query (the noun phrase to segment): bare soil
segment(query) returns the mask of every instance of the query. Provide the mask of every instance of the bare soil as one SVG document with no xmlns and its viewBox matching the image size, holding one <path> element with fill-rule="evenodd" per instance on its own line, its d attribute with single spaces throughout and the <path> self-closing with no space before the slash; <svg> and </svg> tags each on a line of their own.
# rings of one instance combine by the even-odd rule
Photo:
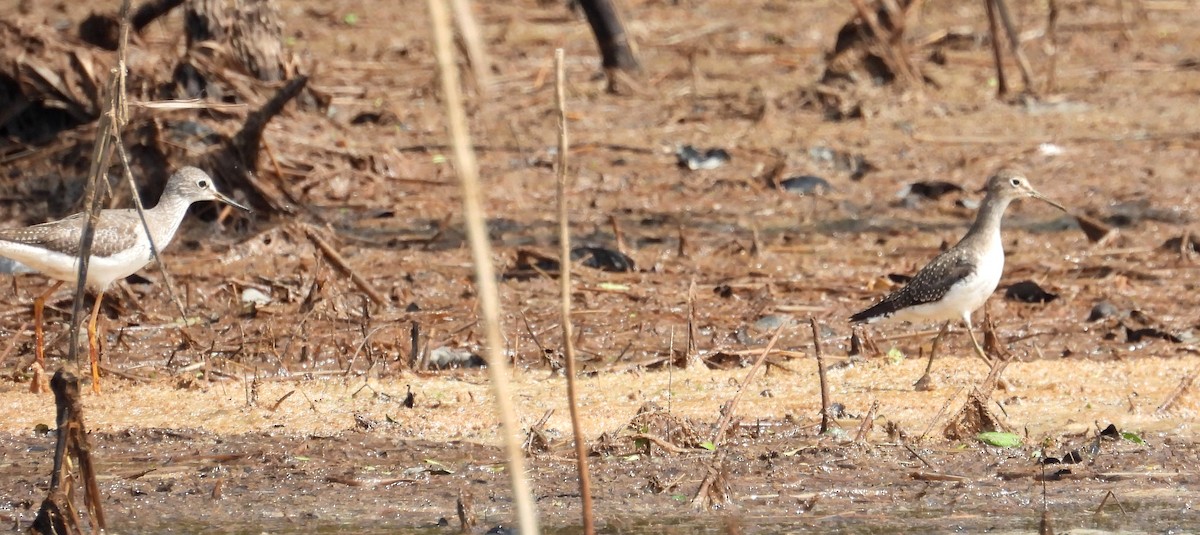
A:
<svg viewBox="0 0 1200 535">
<path fill-rule="evenodd" d="M 1163 244 L 1196 231 L 1200 125 L 1200 13 L 1184 2 L 1061 2 L 1055 88 L 1039 100 L 997 100 L 985 16 L 978 3 L 928 2 L 908 32 L 923 67 L 939 87 L 864 90 L 865 118 L 831 122 L 808 96 L 851 5 L 843 2 L 623 2 L 645 71 L 632 92 L 607 94 L 588 27 L 560 5 L 527 1 L 476 5 L 495 66 L 495 86 L 470 101 L 497 267 L 507 273 L 522 249 L 555 252 L 553 48 L 567 50 L 572 143 L 571 226 L 577 244 L 624 248 L 638 266 L 631 274 L 577 268 L 574 318 L 583 367 L 581 401 L 600 520 L 609 533 L 970 531 L 1028 532 L 1045 519 L 1057 531 L 1178 532 L 1195 530 L 1200 491 L 1197 375 L 1200 289 L 1195 250 Z M 384 532 L 457 529 L 455 501 L 467 493 L 482 530 L 510 519 L 511 503 L 486 376 L 481 369 L 413 370 L 410 331 L 418 326 L 420 348 L 482 353 L 476 305 L 423 2 L 283 2 L 288 45 L 311 64 L 312 88 L 332 98 L 327 112 L 293 109 L 269 124 L 265 142 L 279 167 L 260 170 L 325 219 L 331 240 L 353 269 L 392 302 L 376 306 L 317 250 L 293 217 L 187 223 L 165 259 L 187 315 L 181 318 L 156 267 L 111 293 L 105 328 L 105 392 L 84 398 L 111 529 L 120 532 Z M 847 317 L 895 288 L 887 274 L 910 274 L 965 231 L 975 212 L 964 205 L 990 172 L 1006 164 L 1023 167 L 1042 194 L 1116 227 L 1116 236 L 1093 244 L 1070 218 L 1039 202 L 1023 201 L 1006 218 L 1006 277 L 988 307 L 999 349 L 1013 358 L 989 406 L 1024 442 L 1011 449 L 943 438 L 942 430 L 988 373 L 962 333 L 948 336 L 929 391 L 914 391 L 935 325 L 869 327 L 865 355 L 851 359 Z M 580 512 L 559 361 L 558 281 L 538 275 L 503 278 L 500 288 L 520 421 L 531 434 L 530 474 L 545 525 L 573 533 Z M 27 274 L 0 293 L 1 403 L 0 521 L 24 528 L 44 496 L 53 454 L 54 400 L 27 392 L 33 348 L 28 305 L 45 282 Z M 0 214 L 13 227 L 51 218 L 46 177 L 78 170 L 86 128 L 7 164 Z M 742 398 L 733 437 L 713 451 L 700 447 L 771 333 L 767 316 L 792 318 L 766 368 Z M 820 322 L 839 431 L 818 435 L 820 402 L 808 317 Z M 1039 84 L 1049 68 L 1044 5 L 1013 5 Z M 65 365 L 71 297 L 65 289 L 50 300 L 50 369 Z M 818 175 L 833 185 L 826 195 L 802 196 L 769 187 L 764 174 L 782 159 L 787 175 Z M 690 171 L 676 167 L 674 150 L 684 144 L 725 148 L 733 160 L 716 170 Z M 179 47 L 178 15 L 150 26 L 136 48 L 160 55 Z M 945 179 L 967 190 L 935 200 L 901 200 L 906 184 Z M 1005 287 L 1029 279 L 1059 296 L 1046 304 L 1006 299 Z M 720 474 L 716 508 L 694 508 L 691 501 L 709 471 Z M 48 24 L 78 20 L 80 6 L 38 6 Z M 863 157 L 873 168 L 858 180 L 829 153 Z M 1094 304 L 1113 304 L 1119 314 L 1088 322 Z M 879 406 L 866 433 L 854 440 L 873 403 Z M 243 299 L 250 288 L 270 298 L 254 306 Z M 1042 464 L 1076 452 L 1080 463 Z M 1128 436 L 1099 437 L 1109 423 Z M 932 42 L 949 28 L 962 38 Z"/>
</svg>

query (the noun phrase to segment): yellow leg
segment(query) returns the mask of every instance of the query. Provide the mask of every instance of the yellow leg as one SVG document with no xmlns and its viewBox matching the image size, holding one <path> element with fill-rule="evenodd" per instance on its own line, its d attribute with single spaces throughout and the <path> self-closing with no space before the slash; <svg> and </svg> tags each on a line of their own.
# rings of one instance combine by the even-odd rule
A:
<svg viewBox="0 0 1200 535">
<path fill-rule="evenodd" d="M 43 322 L 45 301 L 64 284 L 62 281 L 57 281 L 50 288 L 38 296 L 34 301 L 35 345 L 35 374 L 31 388 L 31 392 L 36 393 L 41 392 L 41 383 L 44 379 L 45 362 L 44 351 L 44 331 Z"/>
<path fill-rule="evenodd" d="M 64 284 L 62 281 L 56 281 L 47 291 L 35 298 L 34 303 L 35 337 L 36 346 L 35 351 L 37 362 L 44 366 L 44 338 L 43 321 L 44 305 L 46 300 Z"/>
<path fill-rule="evenodd" d="M 96 297 L 89 321 L 88 326 L 89 356 L 92 378 L 92 389 L 94 394 L 100 394 L 99 353 L 97 331 L 96 327 L 103 296 L 103 292 L 99 292 Z"/>
<path fill-rule="evenodd" d="M 964 320 L 967 330 L 977 355 L 986 362 L 990 363 L 991 359 L 987 354 L 979 343 L 973 331 L 973 327 L 969 315 L 964 318 Z"/>
<path fill-rule="evenodd" d="M 942 339 L 948 331 L 950 322 L 946 321 L 942 325 L 938 333 L 935 337 L 932 343 L 929 359 L 927 365 L 926 373 L 930 372 L 934 358 L 939 347 L 941 339 Z"/>
<path fill-rule="evenodd" d="M 950 322 L 946 321 L 942 325 L 933 341 L 928 359 L 926 368 L 923 374 L 914 385 L 918 391 L 927 391 L 933 389 L 932 379 L 930 375 L 934 358 L 940 345 L 940 341 L 948 331 Z"/>
</svg>

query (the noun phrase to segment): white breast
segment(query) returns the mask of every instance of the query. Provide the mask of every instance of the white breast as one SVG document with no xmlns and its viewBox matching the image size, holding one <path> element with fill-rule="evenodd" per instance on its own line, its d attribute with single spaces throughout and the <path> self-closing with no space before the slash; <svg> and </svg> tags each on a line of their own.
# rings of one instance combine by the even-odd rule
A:
<svg viewBox="0 0 1200 535">
<path fill-rule="evenodd" d="M 890 319 L 904 321 L 935 321 L 960 320 L 967 318 L 973 312 L 981 308 L 997 287 L 1002 275 L 1005 258 L 998 234 L 991 245 L 985 248 L 985 255 L 977 261 L 975 271 L 952 286 L 942 298 L 937 301 L 904 308 L 892 315 Z"/>
<path fill-rule="evenodd" d="M 997 237 L 994 247 L 987 247 L 987 252 L 976 264 L 976 269 L 974 273 L 953 286 L 943 299 L 946 305 L 946 317 L 941 319 L 963 319 L 983 306 L 986 301 L 995 291 L 1002 276 L 1005 260 L 1003 250 Z"/>
</svg>

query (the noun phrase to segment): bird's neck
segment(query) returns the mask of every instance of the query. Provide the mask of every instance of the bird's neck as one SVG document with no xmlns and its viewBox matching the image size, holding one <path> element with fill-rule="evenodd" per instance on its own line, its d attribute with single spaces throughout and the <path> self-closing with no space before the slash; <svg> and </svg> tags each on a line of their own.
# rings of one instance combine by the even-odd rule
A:
<svg viewBox="0 0 1200 535">
<path fill-rule="evenodd" d="M 999 242 L 1002 219 L 1007 208 L 1011 202 L 1011 199 L 988 196 L 983 201 L 975 221 L 964 238 L 964 241 L 971 240 L 981 246 L 989 245 L 993 242 Z"/>
<path fill-rule="evenodd" d="M 177 197 L 164 195 L 156 206 L 146 211 L 146 217 L 150 232 L 150 236 L 156 249 L 162 251 L 171 241 L 182 221 L 191 203 Z"/>
</svg>

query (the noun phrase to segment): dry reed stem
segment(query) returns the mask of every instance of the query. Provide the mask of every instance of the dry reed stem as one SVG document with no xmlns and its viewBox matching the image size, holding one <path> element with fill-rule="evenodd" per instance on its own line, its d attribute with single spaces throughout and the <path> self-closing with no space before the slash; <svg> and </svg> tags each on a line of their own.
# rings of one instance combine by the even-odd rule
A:
<svg viewBox="0 0 1200 535">
<path fill-rule="evenodd" d="M 119 13 L 120 21 L 117 62 L 113 70 L 109 88 L 108 109 L 98 119 L 95 144 L 84 197 L 87 216 L 81 230 L 79 260 L 70 325 L 68 360 L 78 365 L 78 342 L 91 250 L 102 204 L 103 194 L 96 190 L 109 165 L 112 155 L 112 141 L 119 138 L 121 129 L 128 121 L 127 99 L 125 83 L 127 50 L 128 49 L 130 0 L 123 0 Z M 100 394 L 98 370 L 92 369 L 92 392 Z M 106 179 L 102 185 L 108 184 Z"/>
<path fill-rule="evenodd" d="M 1059 47 L 1058 30 L 1059 9 L 1056 0 L 1048 0 L 1048 9 L 1046 35 L 1049 51 L 1047 59 L 1046 76 L 1044 92 L 1048 94 L 1055 92 L 1057 83 L 1057 63 Z"/>
<path fill-rule="evenodd" d="M 128 157 L 123 142 L 119 136 L 115 136 L 113 141 L 122 166 L 123 171 L 130 188 L 135 210 L 138 215 L 146 235 L 150 248 L 152 258 L 156 261 L 159 270 L 163 276 L 163 282 L 167 289 L 169 298 L 176 306 L 182 320 L 188 317 L 185 306 L 175 291 L 173 282 L 166 264 L 160 253 L 158 246 L 154 243 L 149 225 L 145 218 L 144 207 L 138 191 L 136 182 L 133 176 Z M 196 346 L 196 341 L 187 330 L 188 322 L 182 321 L 177 324 L 178 330 L 191 346 Z"/>
<path fill-rule="evenodd" d="M 714 446 L 719 444 L 736 411 L 737 405 L 745 390 L 765 360 L 766 356 L 770 353 L 780 337 L 783 330 L 788 324 L 784 322 L 777 327 L 769 341 L 757 358 L 728 404 L 718 423 L 710 441 Z"/>
<path fill-rule="evenodd" d="M 1200 367 L 1182 378 L 1179 384 L 1155 410 L 1155 414 L 1165 414 L 1173 406 L 1180 396 L 1190 388 L 1200 373 Z"/>
<path fill-rule="evenodd" d="M 573 340 L 573 326 L 571 320 L 571 267 L 568 204 L 566 186 L 569 143 L 568 139 L 565 95 L 564 50 L 558 47 L 554 57 L 556 80 L 555 86 L 556 104 L 558 115 L 558 142 L 557 187 L 560 251 L 561 329 L 563 341 L 567 387 L 567 399 L 575 447 L 575 451 L 581 498 L 583 527 L 586 535 L 594 535 L 595 531 L 586 443 L 579 417 L 576 386 L 575 350 Z"/>
<path fill-rule="evenodd" d="M 525 471 L 525 462 L 517 432 L 517 420 L 512 401 L 508 369 L 502 350 L 504 346 L 499 325 L 500 321 L 499 299 L 491 248 L 485 226 L 478 175 L 478 167 L 469 137 L 458 72 L 452 53 L 453 48 L 450 19 L 444 0 L 428 0 L 433 29 L 435 50 L 447 112 L 447 119 L 456 170 L 461 182 L 465 224 L 476 275 L 477 290 L 486 338 L 488 367 L 507 455 L 514 501 L 520 533 L 530 535 L 540 533 L 530 488 Z"/>
<path fill-rule="evenodd" d="M 1025 86 L 1025 92 L 1036 97 L 1037 89 L 1030 65 L 1021 47 L 1020 38 L 1014 22 L 1006 4 L 1005 0 L 990 0 L 995 4 L 996 12 L 1000 17 L 1009 40 L 1010 50 L 1016 61 Z"/>
<path fill-rule="evenodd" d="M 471 8 L 470 0 L 451 0 L 454 17 L 465 45 L 477 92 L 480 96 L 486 96 L 490 89 L 492 84 L 490 72 L 491 63 L 484 44 L 483 33 Z"/>
<path fill-rule="evenodd" d="M 814 341 L 815 357 L 817 362 L 819 379 L 821 410 L 821 421 L 819 434 L 823 435 L 829 430 L 829 394 L 826 373 L 826 368 L 824 363 L 819 331 L 817 323 L 815 319 L 810 317 L 810 325 L 812 330 Z"/>
<path fill-rule="evenodd" d="M 315 228 L 305 223 L 304 228 L 306 235 L 331 263 L 340 271 L 350 277 L 351 281 L 373 301 L 377 304 L 385 307 L 389 305 L 389 300 L 353 269 L 345 259 L 327 242 L 322 238 Z"/>
<path fill-rule="evenodd" d="M 995 6 L 992 0 L 984 0 L 985 7 L 992 41 L 992 53 L 997 79 L 997 97 L 1002 97 L 1007 94 L 1008 90 L 1006 77 L 1004 73 L 1001 46 L 999 41 L 1000 37 L 999 24 L 995 10 Z"/>
<path fill-rule="evenodd" d="M 902 82 L 907 87 L 920 89 L 920 79 L 914 72 L 909 59 L 904 51 L 900 49 L 899 43 L 903 36 L 904 21 L 893 21 L 897 30 L 893 33 L 884 33 L 874 12 L 868 9 L 862 0 L 850 0 L 860 17 L 870 29 L 876 42 L 879 43 L 884 55 L 883 60 Z"/>
</svg>

